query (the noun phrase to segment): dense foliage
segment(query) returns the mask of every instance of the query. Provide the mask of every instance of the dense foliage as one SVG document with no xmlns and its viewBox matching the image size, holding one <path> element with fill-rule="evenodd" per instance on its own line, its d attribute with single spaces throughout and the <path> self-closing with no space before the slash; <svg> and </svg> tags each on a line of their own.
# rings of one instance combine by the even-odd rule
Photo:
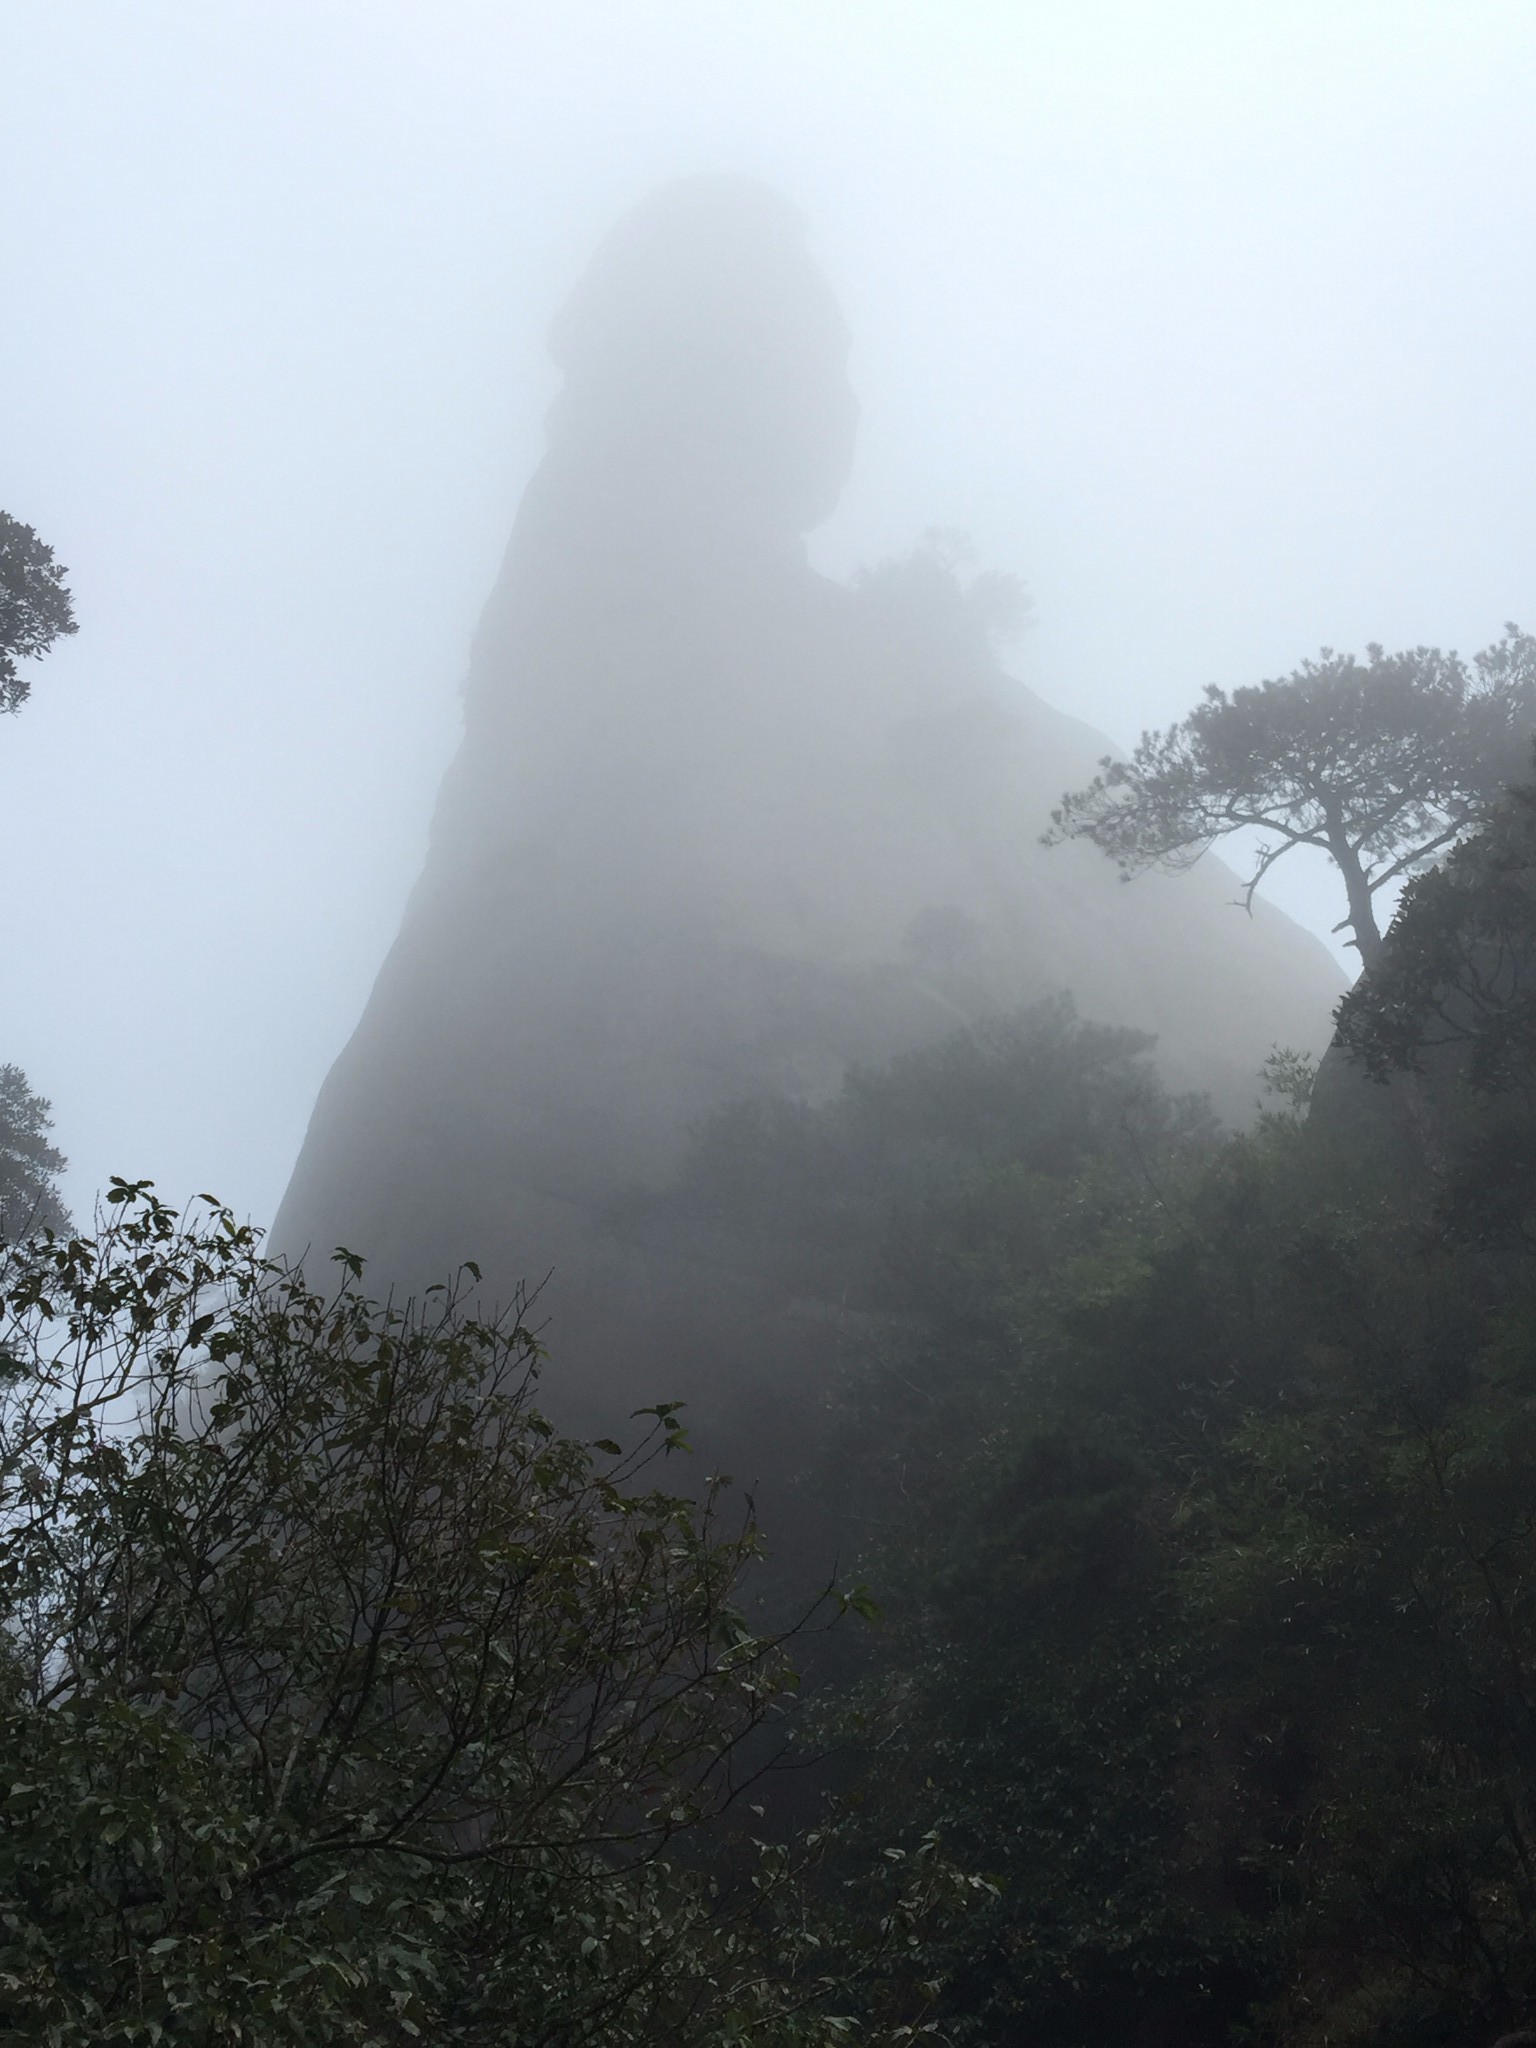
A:
<svg viewBox="0 0 1536 2048">
<path fill-rule="evenodd" d="M 1392 930 L 1391 943 L 1371 974 L 1347 994 L 1339 1010 L 1339 1040 L 1378 1080 L 1397 1070 L 1419 1069 L 1442 1048 L 1461 1048 L 1470 1085 L 1483 1096 L 1508 1096 L 1536 1085 L 1536 786 L 1521 783 L 1508 791 L 1479 833 L 1407 887 Z"/>
<path fill-rule="evenodd" d="M 1444 1189 L 1385 1172 L 1299 1115 L 1305 1063 L 1276 1061 L 1279 1105 L 1248 1136 L 1228 1137 L 1157 1089 L 1142 1040 L 1078 1023 L 1058 1005 L 854 1080 L 825 1112 L 760 1105 L 714 1121 L 670 1203 L 695 1209 L 723 1258 L 730 1219 L 786 1330 L 822 1318 L 832 1403 L 806 1495 L 834 1501 L 887 1610 L 872 1658 L 823 1703 L 827 1738 L 874 1765 L 853 1795 L 844 1840 L 872 1844 L 897 1825 L 923 1827 L 996 1890 L 913 1959 L 941 1987 L 941 2021 L 954 2043 L 1413 2043 L 1483 2039 L 1536 2003 L 1536 1275 L 1445 1220 Z"/>
<path fill-rule="evenodd" d="M 1244 888 L 1249 903 L 1275 862 L 1302 845 L 1326 852 L 1343 881 L 1348 908 L 1337 929 L 1348 929 L 1364 963 L 1375 960 L 1382 942 L 1375 900 L 1483 823 L 1507 784 L 1525 765 L 1536 724 L 1536 639 L 1509 625 L 1502 639 L 1467 662 L 1432 647 L 1391 654 L 1373 645 L 1365 662 L 1327 650 L 1289 675 L 1229 693 L 1211 684 L 1194 712 L 1165 731 L 1145 732 L 1129 760 L 1105 759 L 1092 785 L 1063 797 L 1045 841 L 1087 837 L 1113 859 L 1126 879 L 1151 867 L 1186 869 L 1220 839 L 1252 829 L 1265 835 Z"/>
<path fill-rule="evenodd" d="M 1341 870 L 1367 975 L 1350 996 L 1317 1093 L 1307 1061 L 1278 1052 L 1267 1075 L 1276 1105 L 1240 1136 L 1159 1086 L 1144 1036 L 1082 1022 L 1063 999 L 849 1079 L 832 1103 L 742 1102 L 705 1122 L 675 1183 L 617 1203 L 613 1225 L 691 1275 L 745 1417 L 794 1511 L 770 1577 L 753 1515 L 720 1480 L 678 1474 L 687 1445 L 675 1404 L 646 1409 L 638 1445 L 561 1437 L 534 1405 L 540 1350 L 516 1316 L 486 1320 L 454 1289 L 403 1306 L 370 1302 L 350 1252 L 320 1293 L 214 1204 L 186 1218 L 121 1182 L 94 1237 L 73 1232 L 58 1202 L 48 1109 L 13 1066 L 0 1075 L 0 2044 L 462 2043 L 467 2048 L 822 2048 L 844 2041 L 982 2048 L 1453 2048 L 1536 2012 L 1536 790 L 1499 791 L 1536 718 L 1536 643 L 1511 629 L 1473 668 L 1434 652 L 1323 661 L 1205 706 L 1063 805 L 1055 836 L 1093 836 L 1130 873 L 1256 823 L 1274 832 L 1248 887 L 1292 844 L 1324 845 Z M 1017 630 L 1026 600 L 1008 578 L 958 583 L 955 537 L 938 534 L 862 587 L 917 663 Z M 13 663 L 74 628 L 61 573 L 34 534 L 0 515 L 0 710 L 26 696 Z M 880 1588 L 882 1627 L 807 1641 L 809 1563 L 837 1552 Z M 1384 945 L 1373 899 L 1454 845 L 1413 882 Z M 794 1716 L 808 1648 L 815 1699 Z M 870 1602 L 822 1595 L 810 1618 Z"/>
<path fill-rule="evenodd" d="M 518 1324 L 477 1321 L 443 1291 L 409 1310 L 370 1304 L 350 1258 L 328 1297 L 261 1259 L 251 1234 L 221 1210 L 185 1222 L 140 1187 L 119 1185 L 99 1236 L 49 1235 L 9 1251 L 0 1274 L 0 1721 L 8 1782 L 0 1831 L 0 2040 L 22 2043 L 443 2041 L 530 2044 L 832 2041 L 843 2031 L 833 1996 L 857 1979 L 865 2006 L 912 2007 L 904 1980 L 885 1998 L 891 1948 L 966 1887 L 928 1850 L 871 1885 L 872 1933 L 854 1932 L 835 1987 L 795 1915 L 795 1870 L 783 1850 L 740 1848 L 710 1876 L 691 1866 L 686 1840 L 761 1771 L 796 1682 L 783 1641 L 752 1633 L 732 1599 L 758 1541 L 749 1516 L 727 1529 L 717 1485 L 696 1502 L 656 1486 L 649 1467 L 684 1447 L 674 1413 L 660 1408 L 639 1451 L 561 1440 L 530 1403 L 535 1348 Z"/>
</svg>

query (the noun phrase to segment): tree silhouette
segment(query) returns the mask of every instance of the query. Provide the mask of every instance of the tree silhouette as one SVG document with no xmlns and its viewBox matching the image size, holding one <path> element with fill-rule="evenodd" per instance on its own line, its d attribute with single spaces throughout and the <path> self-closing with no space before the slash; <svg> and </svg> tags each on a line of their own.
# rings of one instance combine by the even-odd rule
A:
<svg viewBox="0 0 1536 2048">
<path fill-rule="evenodd" d="M 1390 655 L 1373 643 L 1364 662 L 1326 649 L 1288 676 L 1230 692 L 1208 685 L 1201 705 L 1168 730 L 1144 733 L 1128 761 L 1106 757 L 1089 787 L 1063 797 L 1043 843 L 1086 837 L 1114 860 L 1126 880 L 1151 868 L 1187 870 L 1218 840 L 1255 827 L 1266 835 L 1242 887 L 1245 908 L 1277 861 L 1301 845 L 1327 852 L 1344 882 L 1347 910 L 1340 922 L 1366 965 L 1381 951 L 1377 898 L 1483 824 L 1506 786 L 1523 768 L 1536 727 L 1536 639 L 1509 624 L 1501 640 L 1467 662 L 1427 646 Z"/>
<path fill-rule="evenodd" d="M 0 713 L 17 711 L 30 694 L 30 680 L 18 671 L 17 661 L 41 658 L 57 639 L 77 631 L 64 567 L 56 562 L 52 548 L 41 540 L 33 528 L 0 511 Z"/>
</svg>

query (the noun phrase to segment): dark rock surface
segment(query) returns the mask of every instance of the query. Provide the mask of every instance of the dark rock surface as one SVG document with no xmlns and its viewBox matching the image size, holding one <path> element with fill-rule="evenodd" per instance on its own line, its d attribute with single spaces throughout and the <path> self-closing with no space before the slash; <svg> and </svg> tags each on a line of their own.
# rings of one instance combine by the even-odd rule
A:
<svg viewBox="0 0 1536 2048">
<path fill-rule="evenodd" d="M 741 1093 L 828 1094 L 845 1071 L 1064 987 L 1085 1015 L 1155 1031 L 1169 1081 L 1206 1090 L 1234 1118 L 1252 1113 L 1261 1063 L 1274 1043 L 1321 1049 L 1342 978 L 1320 944 L 1272 909 L 1245 918 L 1219 864 L 1125 886 L 1092 847 L 1040 848 L 1037 838 L 1062 790 L 1085 781 L 1109 743 L 1004 675 L 954 583 L 931 565 L 849 590 L 810 571 L 802 538 L 834 505 L 851 461 L 857 410 L 846 379 L 847 333 L 792 207 L 745 181 L 710 177 L 664 189 L 616 228 L 554 326 L 551 347 L 566 379 L 473 652 L 462 748 L 442 787 L 427 864 L 360 1024 L 324 1086 L 274 1236 L 290 1254 L 346 1244 L 368 1256 L 374 1281 L 414 1287 L 474 1257 L 494 1294 L 554 1271 L 542 1301 L 562 1370 L 627 1386 L 635 1315 L 664 1315 L 675 1284 L 629 1255 L 602 1224 L 616 1191 L 666 1172 L 694 1115 Z"/>
</svg>

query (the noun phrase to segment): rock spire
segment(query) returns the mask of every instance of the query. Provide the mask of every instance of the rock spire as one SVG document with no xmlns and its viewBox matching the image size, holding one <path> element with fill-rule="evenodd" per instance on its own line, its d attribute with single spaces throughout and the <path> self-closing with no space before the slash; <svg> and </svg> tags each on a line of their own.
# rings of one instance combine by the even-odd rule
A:
<svg viewBox="0 0 1536 2048">
<path fill-rule="evenodd" d="M 834 1090 L 845 1071 L 1064 987 L 1085 1015 L 1156 1031 L 1169 1080 L 1210 1089 L 1230 1114 L 1249 1112 L 1272 1045 L 1321 1046 L 1341 979 L 1322 948 L 1275 911 L 1244 918 L 1222 868 L 1123 886 L 1092 848 L 1037 845 L 1053 801 L 1084 780 L 1109 743 L 1005 675 L 960 584 L 931 553 L 849 590 L 811 572 L 801 538 L 834 507 L 852 458 L 856 419 L 844 323 L 793 207 L 745 179 L 699 177 L 661 190 L 614 228 L 554 324 L 550 347 L 565 379 L 472 653 L 462 746 L 441 791 L 426 865 L 357 1030 L 324 1085 L 274 1236 L 290 1254 L 346 1244 L 369 1257 L 377 1284 L 417 1285 L 474 1257 L 495 1293 L 543 1277 L 557 1358 L 576 1375 L 606 1347 L 602 1376 L 624 1380 L 624 1331 L 666 1280 L 636 1270 L 607 1224 L 616 1193 L 666 1174 L 693 1117 L 732 1097 L 777 1090 L 812 1099 Z"/>
</svg>

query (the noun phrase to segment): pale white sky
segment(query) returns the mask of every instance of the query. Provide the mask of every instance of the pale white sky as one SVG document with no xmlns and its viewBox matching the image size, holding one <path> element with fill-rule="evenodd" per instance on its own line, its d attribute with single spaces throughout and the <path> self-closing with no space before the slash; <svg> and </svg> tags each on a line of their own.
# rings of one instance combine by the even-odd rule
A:
<svg viewBox="0 0 1536 2048">
<path fill-rule="evenodd" d="M 855 481 L 812 553 L 832 574 L 908 545 L 929 524 L 969 526 L 985 560 L 1029 578 L 1040 618 L 1019 659 L 1036 689 L 1124 742 L 1183 711 L 1208 679 L 1233 685 L 1285 670 L 1321 644 L 1486 644 L 1507 618 L 1535 621 L 1536 6 L 1479 0 L 1240 4 L 905 4 L 460 0 L 0 0 L 0 505 L 38 527 L 72 570 L 82 632 L 37 671 L 33 703 L 0 726 L 0 821 L 5 851 L 0 1049 L 52 1097 L 79 1209 L 110 1172 L 154 1175 L 173 1196 L 207 1186 L 262 1220 L 275 1208 L 320 1079 L 356 1018 L 419 861 L 470 635 L 539 445 L 546 322 L 608 222 L 661 178 L 708 167 L 758 173 L 797 198 L 852 324 L 864 425 Z M 1290 900 L 1311 923 L 1331 922 L 1330 899 L 1308 882 Z"/>
</svg>

